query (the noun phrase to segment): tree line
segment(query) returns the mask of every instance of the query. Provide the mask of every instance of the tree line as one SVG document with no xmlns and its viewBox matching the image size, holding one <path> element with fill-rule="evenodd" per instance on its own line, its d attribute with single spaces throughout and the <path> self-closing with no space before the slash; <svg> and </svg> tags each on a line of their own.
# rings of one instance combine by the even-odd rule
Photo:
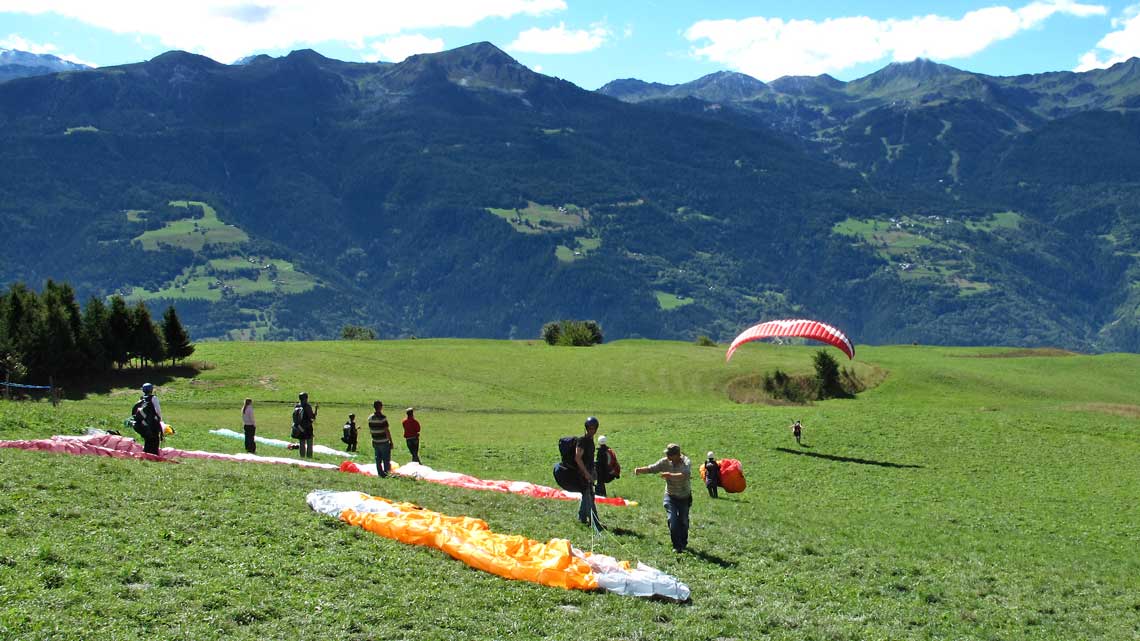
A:
<svg viewBox="0 0 1140 641">
<path fill-rule="evenodd" d="M 0 293 L 0 375 L 13 382 L 45 382 L 52 377 L 64 378 L 107 372 L 115 368 L 143 367 L 169 361 L 173 364 L 190 356 L 195 349 L 173 306 L 168 307 L 159 323 L 154 322 L 146 305 L 141 301 L 130 307 L 120 295 L 111 296 L 109 303 L 94 296 L 81 309 L 71 285 L 48 280 L 40 294 L 21 283 L 12 284 L 6 292 Z"/>
</svg>

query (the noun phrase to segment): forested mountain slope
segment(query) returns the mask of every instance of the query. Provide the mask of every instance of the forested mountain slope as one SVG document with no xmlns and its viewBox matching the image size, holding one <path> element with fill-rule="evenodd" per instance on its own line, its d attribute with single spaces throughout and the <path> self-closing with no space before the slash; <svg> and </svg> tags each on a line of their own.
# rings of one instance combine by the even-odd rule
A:
<svg viewBox="0 0 1140 641">
<path fill-rule="evenodd" d="M 530 71 L 493 46 L 482 43 L 391 64 L 345 63 L 307 51 L 228 65 L 173 51 L 144 63 L 0 83 L 0 221 L 11 249 L 0 260 L 0 280 L 38 283 L 48 277 L 74 282 L 82 295 L 126 294 L 161 305 L 173 300 L 195 336 L 327 338 L 349 323 L 373 326 L 381 335 L 534 337 L 544 322 L 561 318 L 596 318 L 610 337 L 727 338 L 744 325 L 766 317 L 813 314 L 841 326 L 858 342 L 1045 344 L 1084 349 L 1139 348 L 1132 291 L 1138 145 L 1127 72 L 1104 73 L 1072 106 L 1056 97 L 1065 78 L 1000 83 L 929 63 L 891 66 L 858 85 L 823 77 L 765 83 L 728 73 L 657 98 L 653 84 L 626 81 L 640 102 L 626 102 Z"/>
</svg>

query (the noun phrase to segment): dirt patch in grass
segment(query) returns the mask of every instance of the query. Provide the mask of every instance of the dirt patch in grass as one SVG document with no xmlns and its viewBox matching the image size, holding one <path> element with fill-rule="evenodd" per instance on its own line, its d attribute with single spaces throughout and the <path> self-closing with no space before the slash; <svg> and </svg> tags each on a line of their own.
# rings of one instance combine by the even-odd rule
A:
<svg viewBox="0 0 1140 641">
<path fill-rule="evenodd" d="M 1033 357 L 1059 357 L 1076 356 L 1080 355 L 1079 353 L 1057 348 L 1026 348 L 1022 349 L 1017 349 L 1001 352 L 955 356 L 963 358 L 1010 358 Z"/>
<path fill-rule="evenodd" d="M 1089 403 L 1066 407 L 1066 409 L 1070 411 L 1103 413 L 1128 418 L 1140 418 L 1140 405 L 1119 404 L 1097 403 Z"/>
</svg>

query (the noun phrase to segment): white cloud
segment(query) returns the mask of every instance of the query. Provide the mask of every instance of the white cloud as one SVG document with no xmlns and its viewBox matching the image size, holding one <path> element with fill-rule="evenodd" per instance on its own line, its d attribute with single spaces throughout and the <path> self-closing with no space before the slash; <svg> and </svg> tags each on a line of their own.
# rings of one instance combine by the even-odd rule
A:
<svg viewBox="0 0 1140 641">
<path fill-rule="evenodd" d="M 48 43 L 37 43 L 29 41 L 17 34 L 12 33 L 0 40 L 0 48 L 17 50 L 35 54 L 48 54 L 57 55 L 57 48 L 54 44 Z"/>
<path fill-rule="evenodd" d="M 836 18 L 819 21 L 756 17 L 739 20 L 704 20 L 694 24 L 683 34 L 694 46 L 690 53 L 695 57 L 719 63 L 761 79 L 770 80 L 783 75 L 816 75 L 838 71 L 860 64 L 889 58 L 896 61 L 908 61 L 918 57 L 948 59 L 968 57 L 1023 30 L 1039 27 L 1046 19 L 1058 14 L 1082 17 L 1107 14 L 1105 6 L 1079 3 L 1070 0 L 1039 0 L 1017 9 L 995 6 L 969 12 L 959 18 L 929 15 L 910 18 L 877 20 L 862 16 Z"/>
<path fill-rule="evenodd" d="M 412 55 L 426 53 L 442 52 L 445 46 L 443 40 L 439 38 L 430 38 L 421 34 L 408 34 L 396 36 L 377 42 L 370 43 L 369 47 L 373 53 L 363 56 L 364 60 L 370 62 L 380 61 L 395 62 L 400 62 Z"/>
<path fill-rule="evenodd" d="M 508 50 L 528 53 L 551 54 L 568 54 L 581 53 L 597 49 L 602 46 L 611 35 L 609 29 L 603 25 L 593 25 L 587 30 L 567 30 L 561 22 L 557 27 L 546 29 L 534 28 L 521 32 L 515 40 L 507 46 Z"/>
<path fill-rule="evenodd" d="M 332 41 L 360 45 L 367 39 L 432 28 L 451 27 L 466 28 L 489 18 L 507 18 L 520 15 L 538 16 L 565 10 L 566 0 L 421 0 L 414 2 L 381 2 L 365 0 L 328 0 L 318 3 L 305 0 L 132 0 L 0 0 L 0 12 L 34 14 L 53 13 L 120 34 L 140 34 L 156 38 L 166 47 L 200 53 L 222 62 L 228 62 L 250 54 L 268 50 L 294 48 Z"/>
<path fill-rule="evenodd" d="M 1086 71 L 1099 68 L 1105 68 L 1135 56 L 1140 56 L 1140 4 L 1131 6 L 1124 10 L 1122 17 L 1112 19 L 1112 25 L 1115 30 L 1104 36 L 1097 44 L 1095 50 L 1087 52 L 1081 56 L 1075 71 Z"/>
<path fill-rule="evenodd" d="M 82 59 L 73 54 L 66 54 L 59 52 L 58 47 L 51 43 L 36 43 L 28 40 L 17 34 L 9 34 L 6 38 L 0 39 L 0 48 L 17 50 L 39 55 L 46 54 L 54 55 L 63 60 L 92 67 L 97 67 L 97 65 Z"/>
</svg>

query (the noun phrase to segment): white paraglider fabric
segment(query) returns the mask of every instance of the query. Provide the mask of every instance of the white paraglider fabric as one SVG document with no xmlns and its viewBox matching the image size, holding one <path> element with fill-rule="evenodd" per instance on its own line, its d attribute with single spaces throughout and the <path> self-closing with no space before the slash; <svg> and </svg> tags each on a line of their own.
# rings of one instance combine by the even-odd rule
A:
<svg viewBox="0 0 1140 641">
<path fill-rule="evenodd" d="M 356 454 L 331 448 L 317 444 L 313 444 L 313 452 L 349 458 L 354 458 Z M 268 438 L 260 436 L 254 436 L 255 442 L 274 447 L 287 448 L 291 443 L 290 441 Z M 209 433 L 225 437 L 244 440 L 244 434 L 224 428 L 209 430 Z"/>
</svg>

